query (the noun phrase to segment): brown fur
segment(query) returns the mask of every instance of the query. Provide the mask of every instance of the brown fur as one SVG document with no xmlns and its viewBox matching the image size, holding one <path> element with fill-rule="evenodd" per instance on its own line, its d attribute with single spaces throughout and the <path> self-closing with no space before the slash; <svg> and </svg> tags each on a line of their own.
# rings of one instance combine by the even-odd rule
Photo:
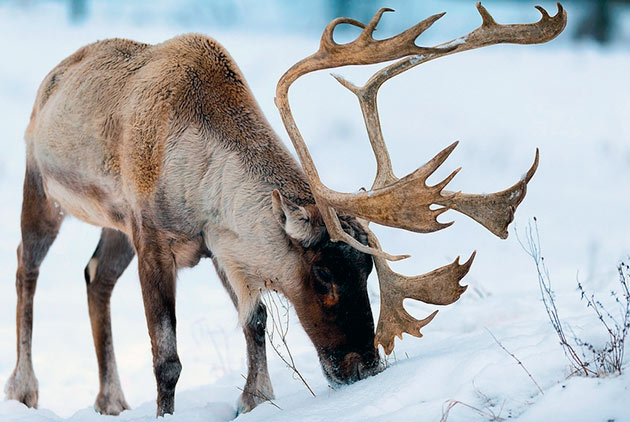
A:
<svg viewBox="0 0 630 422">
<path fill-rule="evenodd" d="M 88 300 L 101 386 L 94 408 L 103 413 L 116 414 L 127 408 L 116 370 L 108 302 L 116 281 L 136 252 L 157 385 L 157 415 L 174 412 L 174 391 L 181 369 L 176 346 L 175 289 L 177 269 L 196 265 L 201 257 L 212 257 L 219 275 L 237 307 L 248 346 L 249 373 L 239 408 L 248 411 L 261 401 L 251 397 L 254 390 L 273 396 L 266 366 L 264 339 L 264 312 L 259 295 L 269 285 L 288 296 L 319 351 L 326 374 L 341 380 L 356 380 L 361 365 L 374 369 L 373 324 L 364 282 L 372 266 L 369 257 L 330 242 L 318 214 L 305 175 L 267 123 L 236 64 L 215 40 L 191 33 L 154 46 L 116 38 L 87 45 L 52 69 L 41 84 L 26 134 L 27 157 L 18 284 L 18 364 L 7 388 L 8 396 L 35 407 L 37 403 L 37 384 L 30 360 L 32 299 L 39 266 L 66 213 L 106 229 L 86 269 Z M 314 265 L 337 265 L 322 258 L 327 254 L 344 269 L 335 276 L 342 281 L 353 275 L 343 288 L 332 285 L 318 286 L 311 273 Z M 362 351 L 344 367 L 332 348 L 340 345 L 339 353 Z M 360 328 L 349 332 L 335 320 L 338 313 L 342 322 L 351 314 Z M 365 234 L 346 218 L 349 231 L 364 242 Z"/>
<path fill-rule="evenodd" d="M 31 350 L 33 317 L 33 300 L 40 266 L 50 246 L 56 237 L 63 218 L 61 211 L 52 201 L 46 199 L 40 173 L 27 164 L 24 185 L 22 214 L 21 221 L 22 241 L 17 249 L 18 267 L 16 277 L 16 287 L 18 299 L 16 312 L 17 320 L 17 350 L 18 358 L 15 369 L 6 385 L 5 390 L 8 398 L 19 400 L 29 406 L 37 408 L 38 396 L 38 383 L 33 371 Z"/>
<path fill-rule="evenodd" d="M 103 229 L 99 243 L 85 271 L 85 275 L 88 297 L 88 304 L 94 343 L 98 361 L 100 389 L 95 404 L 95 408 L 99 413 L 115 415 L 129 408 L 123 394 L 117 370 L 113 347 L 113 339 L 111 329 L 110 306 L 110 298 L 114 287 L 118 279 L 129 264 L 135 253 L 126 236 L 117 230 Z"/>
</svg>

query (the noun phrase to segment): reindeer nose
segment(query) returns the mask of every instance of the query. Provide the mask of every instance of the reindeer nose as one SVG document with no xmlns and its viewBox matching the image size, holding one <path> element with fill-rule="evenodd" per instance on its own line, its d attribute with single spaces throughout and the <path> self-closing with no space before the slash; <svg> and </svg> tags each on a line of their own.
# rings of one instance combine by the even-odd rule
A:
<svg viewBox="0 0 630 422">
<path fill-rule="evenodd" d="M 363 357 L 359 354 L 355 352 L 351 352 L 346 355 L 344 359 L 344 365 L 348 370 L 348 377 L 351 383 L 366 378 L 370 376 L 375 375 L 383 370 L 383 369 L 377 354 L 376 356 Z"/>
</svg>

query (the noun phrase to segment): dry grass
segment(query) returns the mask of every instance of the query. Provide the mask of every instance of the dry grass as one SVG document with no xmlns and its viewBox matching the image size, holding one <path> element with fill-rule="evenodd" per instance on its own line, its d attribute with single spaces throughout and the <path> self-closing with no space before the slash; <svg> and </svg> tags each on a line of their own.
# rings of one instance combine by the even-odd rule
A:
<svg viewBox="0 0 630 422">
<path fill-rule="evenodd" d="M 262 300 L 266 307 L 271 324 L 267 324 L 266 332 L 271 347 L 280 358 L 293 372 L 294 376 L 302 382 L 314 398 L 315 394 L 297 367 L 287 342 L 287 338 L 289 327 L 290 305 L 287 299 L 275 292 L 270 291 L 262 296 Z"/>
<path fill-rule="evenodd" d="M 491 336 L 498 345 L 517 362 L 535 385 L 542 395 L 544 395 L 544 392 L 540 386 L 529 371 L 525 366 L 520 359 L 519 359 L 502 344 L 490 330 L 487 327 L 486 330 Z"/>
<path fill-rule="evenodd" d="M 623 369 L 624 349 L 625 340 L 630 328 L 630 268 L 627 263 L 621 262 L 618 267 L 619 282 L 622 293 L 611 291 L 614 302 L 615 310 L 610 310 L 592 294 L 588 295 L 579 280 L 577 284 L 582 300 L 586 301 L 586 307 L 592 309 L 608 336 L 607 342 L 602 346 L 595 346 L 590 342 L 580 338 L 561 320 L 555 299 L 555 294 L 552 288 L 550 275 L 541 250 L 539 233 L 536 218 L 527 227 L 525 243 L 519 238 L 520 244 L 533 260 L 536 268 L 541 297 L 550 321 L 559 339 L 563 350 L 572 368 L 572 374 L 597 377 L 615 374 L 621 374 Z M 572 334 L 570 338 L 566 335 L 565 326 Z"/>
</svg>

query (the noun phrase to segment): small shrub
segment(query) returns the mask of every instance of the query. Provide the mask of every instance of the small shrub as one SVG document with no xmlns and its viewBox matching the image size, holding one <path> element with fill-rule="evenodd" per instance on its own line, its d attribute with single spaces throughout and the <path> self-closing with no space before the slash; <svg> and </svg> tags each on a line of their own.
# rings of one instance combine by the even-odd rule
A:
<svg viewBox="0 0 630 422">
<path fill-rule="evenodd" d="M 581 299 L 586 301 L 587 307 L 592 309 L 601 323 L 605 328 L 609 338 L 603 348 L 598 348 L 574 335 L 574 341 L 581 347 L 582 351 L 587 350 L 592 357 L 591 362 L 591 367 L 598 375 L 613 374 L 621 374 L 624 357 L 624 345 L 627 333 L 630 328 L 630 293 L 629 289 L 630 277 L 630 267 L 627 263 L 622 261 L 617 267 L 621 293 L 611 291 L 611 295 L 619 308 L 620 312 L 616 319 L 593 294 L 588 296 L 581 283 L 578 282 L 578 289 L 581 294 Z"/>
<path fill-rule="evenodd" d="M 574 373 L 585 376 L 603 376 L 611 374 L 621 374 L 623 369 L 624 349 L 625 340 L 630 328 L 630 266 L 625 262 L 621 262 L 618 266 L 619 281 L 621 289 L 620 293 L 610 291 L 618 309 L 611 312 L 592 294 L 588 295 L 579 280 L 578 287 L 582 300 L 586 301 L 587 307 L 593 310 L 608 335 L 608 339 L 603 347 L 598 347 L 589 342 L 579 338 L 572 331 L 571 342 L 567 336 L 557 308 L 548 269 L 541 251 L 539 232 L 536 218 L 527 227 L 525 243 L 519 238 L 522 247 L 532 258 L 535 263 L 542 300 L 551 323 L 559 339 L 565 355 L 569 361 Z"/>
</svg>

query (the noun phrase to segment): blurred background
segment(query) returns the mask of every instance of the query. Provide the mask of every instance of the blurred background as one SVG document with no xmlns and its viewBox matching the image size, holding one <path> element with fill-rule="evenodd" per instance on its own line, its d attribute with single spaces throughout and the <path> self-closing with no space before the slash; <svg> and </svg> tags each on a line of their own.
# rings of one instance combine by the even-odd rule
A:
<svg viewBox="0 0 630 422">
<path fill-rule="evenodd" d="M 262 31 L 276 33 L 317 33 L 329 21 L 335 17 L 346 16 L 361 20 L 368 20 L 379 7 L 391 7 L 403 13 L 395 19 L 385 19 L 380 28 L 387 31 L 399 31 L 414 22 L 415 17 L 446 10 L 458 20 L 448 22 L 453 29 L 462 29 L 452 25 L 467 26 L 470 20 L 456 16 L 467 16 L 457 13 L 459 8 L 471 9 L 472 0 L 425 0 L 421 1 L 407 0 L 363 0 L 359 1 L 339 0 L 294 1 L 290 0 L 249 1 L 245 0 L 183 0 L 175 2 L 166 0 L 107 0 L 2 0 L 0 7 L 21 9 L 24 13 L 45 13 L 58 20 L 63 13 L 68 23 L 75 25 L 87 25 L 103 20 L 140 26 L 160 24 L 180 27 L 185 30 L 195 28 Z M 630 0 L 564 0 L 562 4 L 572 12 L 569 31 L 571 37 L 563 37 L 568 41 L 592 41 L 603 44 L 620 43 L 630 44 Z M 490 0 L 483 3 L 497 12 L 513 10 L 515 14 L 523 13 L 532 2 L 527 0 Z"/>
<path fill-rule="evenodd" d="M 378 226 L 374 228 L 388 253 L 410 253 L 412 258 L 391 265 L 404 274 L 421 274 L 478 250 L 474 265 L 463 283 L 472 286 L 459 302 L 442 310 L 420 341 L 411 338 L 399 343 L 398 356 L 410 358 L 391 376 L 392 385 L 364 383 L 363 401 L 348 400 L 352 393 L 332 395 L 320 370 L 313 347 L 293 316 L 289 342 L 299 367 L 319 396 L 315 401 L 271 351 L 269 365 L 279 405 L 288 411 L 303 407 L 322 420 L 337 420 L 335 412 L 355 413 L 362 422 L 379 404 L 383 391 L 409 391 L 378 410 L 379 420 L 416 420 L 421 413 L 429 420 L 439 420 L 444 401 L 455 397 L 483 407 L 475 398 L 476 385 L 491 397 L 515 397 L 505 408 L 520 415 L 536 393 L 527 379 L 493 364 L 504 355 L 482 327 L 489 327 L 499 338 L 520 335 L 513 350 L 547 387 L 565 378 L 563 357 L 541 304 L 532 262 L 520 246 L 513 230 L 523 232 L 532 215 L 538 218 L 544 251 L 561 307 L 578 332 L 591 328 L 581 320 L 587 311 L 575 291 L 576 272 L 588 288 L 607 297 L 617 281 L 616 263 L 630 254 L 630 194 L 630 0 L 562 0 L 568 14 L 568 28 L 550 44 L 531 46 L 499 45 L 434 61 L 391 80 L 379 93 L 380 117 L 397 175 L 405 175 L 456 139 L 462 142 L 431 181 L 438 182 L 461 164 L 465 168 L 452 183 L 452 189 L 475 193 L 498 191 L 512 185 L 528 168 L 539 146 L 542 161 L 505 241 L 498 240 L 473 221 L 450 211 L 442 221 L 456 220 L 455 227 L 425 236 Z M 384 16 L 374 37 L 387 38 L 435 13 L 449 12 L 416 41 L 428 47 L 454 39 L 474 30 L 481 22 L 474 0 L 234 0 L 109 0 L 0 0 L 0 388 L 4 385 L 15 364 L 15 251 L 20 239 L 20 211 L 25 154 L 23 136 L 40 81 L 58 62 L 86 44 L 114 36 L 155 44 L 185 32 L 200 32 L 219 39 L 239 65 L 269 122 L 293 153 L 273 100 L 278 79 L 291 65 L 316 50 L 323 27 L 334 17 L 346 16 L 367 22 L 380 6 L 397 10 Z M 42 266 L 35 299 L 33 360 L 40 387 L 40 421 L 58 421 L 54 415 L 69 416 L 84 408 L 75 420 L 93 420 L 91 407 L 98 392 L 97 368 L 87 309 L 83 271 L 97 243 L 100 229 L 69 218 Z M 202 409 L 211 421 L 209 399 L 232 417 L 246 365 L 244 342 L 235 311 L 207 259 L 194 268 L 181 271 L 178 280 L 178 348 L 184 369 L 177 388 L 179 409 Z M 324 71 L 299 79 L 291 89 L 292 108 L 324 182 L 333 189 L 352 192 L 372 181 L 375 165 L 355 97 L 341 87 Z M 112 322 L 121 379 L 135 421 L 143 414 L 152 421 L 155 395 L 150 346 L 134 260 L 117 285 L 112 300 Z M 537 0 L 484 0 L 484 4 L 499 23 L 527 23 L 539 20 L 538 3 L 555 15 L 556 2 Z M 616 396 L 586 394 L 560 402 L 548 395 L 549 408 L 582 409 L 586 395 L 597 409 L 612 408 Z M 361 83 L 383 65 L 345 68 L 339 71 L 354 83 Z M 436 308 L 409 300 L 404 305 L 415 316 L 424 317 Z M 377 281 L 373 273 L 367 286 L 376 316 L 379 306 Z M 340 26 L 334 36 L 343 43 L 358 34 L 357 28 Z M 14 413 L 0 393 L 0 421 L 5 422 Z M 623 420 L 612 413 L 589 420 Z M 284 413 L 284 420 L 307 420 L 301 415 Z M 409 411 L 408 418 L 390 414 L 400 408 Z M 619 391 L 627 395 L 628 381 Z M 440 378 L 440 383 L 417 381 Z M 266 406 L 267 415 L 278 409 Z"/>
</svg>

